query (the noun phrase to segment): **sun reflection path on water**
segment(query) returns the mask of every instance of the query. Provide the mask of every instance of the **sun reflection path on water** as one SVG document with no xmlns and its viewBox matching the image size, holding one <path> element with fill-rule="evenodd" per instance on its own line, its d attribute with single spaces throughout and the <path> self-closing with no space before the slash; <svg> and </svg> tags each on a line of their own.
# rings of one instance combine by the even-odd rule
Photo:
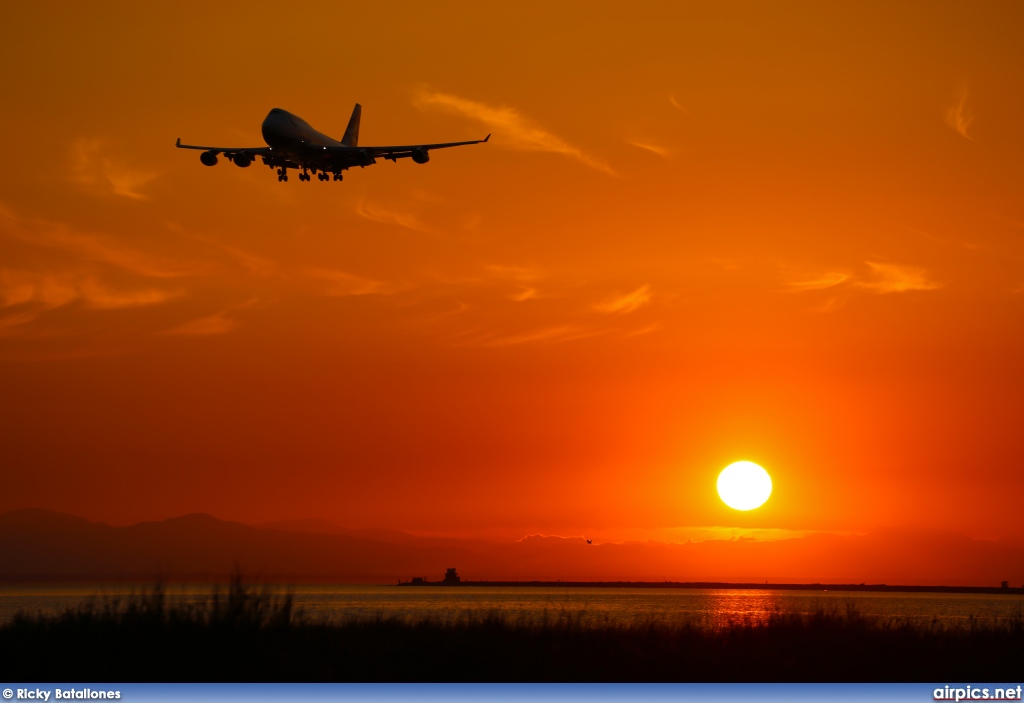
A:
<svg viewBox="0 0 1024 703">
<path fill-rule="evenodd" d="M 563 621 L 588 626 L 611 624 L 625 626 L 653 623 L 686 624 L 715 629 L 734 624 L 763 624 L 784 608 L 778 593 L 766 590 L 748 591 L 714 590 L 588 588 L 407 588 L 398 593 L 364 593 L 361 597 L 349 600 L 348 594 L 306 594 L 300 591 L 295 594 L 296 605 L 310 618 L 323 621 L 364 620 L 391 617 L 406 621 L 432 620 L 448 622 L 497 616 L 506 622 L 525 625 Z"/>
<path fill-rule="evenodd" d="M 707 595 L 702 625 L 714 629 L 735 625 L 765 625 L 771 617 L 779 615 L 782 611 L 783 603 L 778 592 L 767 590 L 750 590 L 740 591 L 713 591 Z"/>
</svg>

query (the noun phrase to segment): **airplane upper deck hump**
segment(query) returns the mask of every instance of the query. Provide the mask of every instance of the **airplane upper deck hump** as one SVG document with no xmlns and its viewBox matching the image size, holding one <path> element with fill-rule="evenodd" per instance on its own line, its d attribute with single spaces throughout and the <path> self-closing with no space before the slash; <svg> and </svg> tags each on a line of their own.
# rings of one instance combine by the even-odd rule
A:
<svg viewBox="0 0 1024 703">
<path fill-rule="evenodd" d="M 354 108 L 347 127 L 341 142 L 342 146 L 347 146 L 354 147 L 358 146 L 358 134 L 360 126 L 361 110 L 361 105 L 357 103 Z"/>
</svg>

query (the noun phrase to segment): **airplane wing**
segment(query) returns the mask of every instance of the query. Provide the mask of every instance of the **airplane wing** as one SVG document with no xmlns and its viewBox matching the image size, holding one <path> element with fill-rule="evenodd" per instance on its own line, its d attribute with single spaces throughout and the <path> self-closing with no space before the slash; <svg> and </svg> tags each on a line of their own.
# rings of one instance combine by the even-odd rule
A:
<svg viewBox="0 0 1024 703">
<path fill-rule="evenodd" d="M 299 154 L 285 154 L 268 146 L 245 148 L 220 147 L 182 144 L 180 138 L 176 141 L 176 148 L 202 150 L 200 159 L 204 165 L 211 166 L 217 164 L 217 155 L 223 155 L 238 166 L 247 167 L 259 156 L 265 165 L 287 169 L 310 169 L 336 173 L 356 166 L 363 167 L 375 163 L 377 158 L 396 161 L 401 158 L 410 158 L 420 165 L 429 161 L 429 150 L 484 143 L 491 137 L 489 133 L 485 139 L 444 143 L 394 146 L 341 146 L 305 144 Z"/>
<path fill-rule="evenodd" d="M 375 156 L 382 156 L 389 159 L 391 155 L 395 155 L 397 159 L 406 156 L 411 156 L 413 151 L 420 150 L 429 150 L 475 144 L 488 142 L 491 135 L 489 134 L 484 139 L 458 142 L 432 144 L 397 146 L 386 146 L 362 147 L 362 149 L 371 149 Z"/>
<path fill-rule="evenodd" d="M 218 147 L 202 146 L 182 144 L 180 138 L 176 141 L 176 148 L 192 149 L 206 151 L 216 154 L 223 154 L 229 158 L 236 154 L 243 153 L 253 156 L 262 155 L 270 155 L 273 153 L 271 148 L 266 146 L 247 148 L 234 148 Z"/>
<path fill-rule="evenodd" d="M 483 143 L 487 142 L 492 135 L 488 134 L 484 139 L 457 142 L 413 145 L 389 146 L 366 146 L 350 147 L 346 146 L 336 147 L 328 146 L 323 148 L 324 152 L 337 158 L 341 161 L 351 161 L 353 165 L 361 165 L 371 163 L 373 158 L 382 158 L 395 161 L 400 158 L 411 158 L 418 163 L 425 163 L 429 158 L 428 154 L 430 150 Z"/>
</svg>

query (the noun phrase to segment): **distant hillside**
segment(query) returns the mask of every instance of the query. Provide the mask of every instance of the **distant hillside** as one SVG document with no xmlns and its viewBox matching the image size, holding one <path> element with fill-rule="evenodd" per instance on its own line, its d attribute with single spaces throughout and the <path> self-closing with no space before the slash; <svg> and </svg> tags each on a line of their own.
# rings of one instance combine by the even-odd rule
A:
<svg viewBox="0 0 1024 703">
<path fill-rule="evenodd" d="M 438 581 L 447 567 L 456 567 L 464 578 L 473 580 L 616 581 L 669 581 L 869 583 L 993 586 L 1007 579 L 1015 587 L 1024 583 L 1024 544 L 973 540 L 955 533 L 888 532 L 862 536 L 817 535 L 776 541 L 716 540 L 683 543 L 635 542 L 588 545 L 581 537 L 532 536 L 510 543 L 418 537 L 392 530 L 348 530 L 324 521 L 274 524 L 254 527 L 196 514 L 119 528 L 51 511 L 27 509 L 0 514 L 0 581 L 87 580 L 220 579 L 238 568 L 251 578 L 291 581 L 329 581 L 345 583 L 393 583 L 419 576 Z"/>
<path fill-rule="evenodd" d="M 428 553 L 412 544 L 398 544 L 340 534 L 327 534 L 252 527 L 197 514 L 123 527 L 112 527 L 63 514 L 40 510 L 18 510 L 0 515 L 0 578 L 8 580 L 108 578 L 119 579 L 187 578 L 196 577 L 219 578 L 239 568 L 252 577 L 392 583 L 412 572 L 443 573 L 443 563 L 465 561 L 466 554 L 457 549 L 433 549 Z"/>
</svg>

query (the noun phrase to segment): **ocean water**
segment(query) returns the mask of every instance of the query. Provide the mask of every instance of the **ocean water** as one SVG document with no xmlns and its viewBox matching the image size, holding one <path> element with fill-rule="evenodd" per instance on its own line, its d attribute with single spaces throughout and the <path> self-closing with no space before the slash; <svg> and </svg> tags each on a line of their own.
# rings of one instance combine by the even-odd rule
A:
<svg viewBox="0 0 1024 703">
<path fill-rule="evenodd" d="M 426 618 L 449 620 L 500 613 L 506 618 L 526 624 L 570 617 L 587 624 L 645 622 L 654 619 L 668 622 L 687 621 L 713 628 L 736 622 L 762 623 L 776 613 L 811 614 L 820 610 L 845 612 L 849 607 L 866 616 L 910 621 L 926 625 L 934 622 L 949 625 L 971 621 L 992 622 L 1001 618 L 1020 617 L 1024 608 L 1024 595 L 851 592 L 820 590 L 740 590 L 724 589 L 465 587 L 410 587 L 347 585 L 304 585 L 284 587 L 254 587 L 279 594 L 291 593 L 296 610 L 312 621 L 331 621 L 393 617 L 411 620 Z M 127 598 L 147 590 L 148 585 L 0 585 L 0 625 L 9 621 L 17 612 L 55 614 L 89 604 Z M 166 588 L 169 600 L 198 604 L 208 602 L 215 586 L 169 584 Z"/>
</svg>

